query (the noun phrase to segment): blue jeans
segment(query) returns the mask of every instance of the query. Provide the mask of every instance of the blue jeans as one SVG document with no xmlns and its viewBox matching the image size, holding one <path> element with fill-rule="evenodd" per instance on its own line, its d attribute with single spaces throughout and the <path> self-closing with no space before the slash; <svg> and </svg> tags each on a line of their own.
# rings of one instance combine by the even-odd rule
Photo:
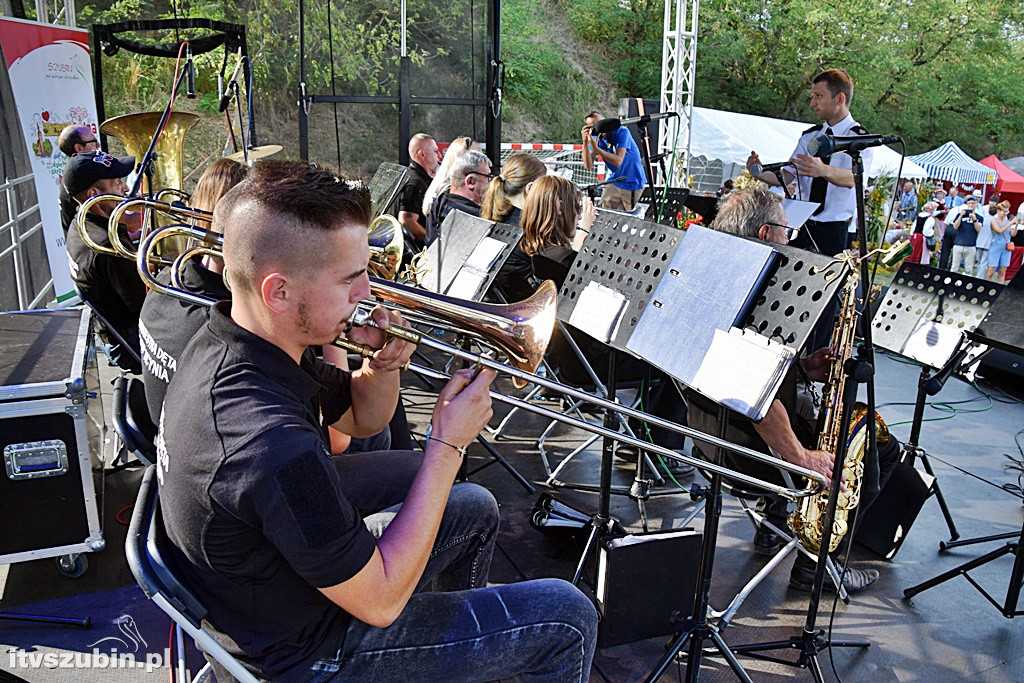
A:
<svg viewBox="0 0 1024 683">
<path fill-rule="evenodd" d="M 376 628 L 354 619 L 344 633 L 335 634 L 339 645 L 334 655 L 316 661 L 310 671 L 310 681 L 380 680 L 411 681 L 487 681 L 512 677 L 525 681 L 586 682 L 596 642 L 597 616 L 593 605 L 578 589 L 561 580 L 545 579 L 485 588 L 496 536 L 498 517 L 497 505 L 489 492 L 474 484 L 456 484 L 452 489 L 435 545 L 416 591 L 397 620 L 386 628 Z M 399 504 L 364 518 L 371 532 L 379 536 L 401 508 Z"/>
</svg>

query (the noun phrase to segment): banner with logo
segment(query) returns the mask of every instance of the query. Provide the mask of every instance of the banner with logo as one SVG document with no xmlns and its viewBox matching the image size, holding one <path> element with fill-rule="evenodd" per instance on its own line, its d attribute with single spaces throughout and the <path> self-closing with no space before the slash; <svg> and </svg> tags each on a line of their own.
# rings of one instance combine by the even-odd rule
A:
<svg viewBox="0 0 1024 683">
<path fill-rule="evenodd" d="M 87 31 L 31 21 L 1 17 L 0 22 L 0 39 L 26 146 L 31 160 L 50 269 L 58 302 L 74 295 L 65 246 L 58 202 L 60 183 L 67 160 L 56 144 L 61 130 L 69 124 L 88 125 L 96 135 L 98 126 Z"/>
</svg>

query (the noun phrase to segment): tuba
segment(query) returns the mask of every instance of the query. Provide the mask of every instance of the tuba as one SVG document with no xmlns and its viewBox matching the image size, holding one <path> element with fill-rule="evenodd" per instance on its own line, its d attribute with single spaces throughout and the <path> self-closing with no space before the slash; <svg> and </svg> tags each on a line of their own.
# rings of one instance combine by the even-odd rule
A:
<svg viewBox="0 0 1024 683">
<path fill-rule="evenodd" d="M 836 355 L 823 390 L 824 401 L 820 422 L 821 429 L 817 449 L 836 454 L 841 438 L 846 438 L 847 449 L 843 469 L 847 489 L 839 492 L 828 552 L 834 551 L 847 531 L 849 512 L 858 505 L 863 474 L 863 458 L 868 446 L 868 418 L 876 420 L 876 442 L 883 444 L 890 438 L 887 426 L 877 413 L 869 417 L 867 404 L 859 402 L 855 404 L 848 432 L 841 435 L 843 406 L 842 399 L 846 380 L 845 365 L 852 355 L 858 317 L 856 290 L 859 277 L 858 271 L 852 270 L 842 290 L 840 310 L 831 336 L 830 347 Z M 789 525 L 804 547 L 814 554 L 820 550 L 829 498 L 829 488 L 821 493 L 801 498 L 796 509 L 789 515 Z"/>
<path fill-rule="evenodd" d="M 368 268 L 370 274 L 384 280 L 396 280 L 403 259 L 404 249 L 404 235 L 398 220 L 389 214 L 382 214 L 373 219 L 368 229 L 368 238 L 370 253 L 370 262 Z"/>
<path fill-rule="evenodd" d="M 185 199 L 190 198 L 183 190 L 184 177 L 183 164 L 184 142 L 187 132 L 201 120 L 198 115 L 182 112 L 172 112 L 154 149 L 155 157 L 151 166 L 152 177 L 143 177 L 142 196 L 151 196 L 160 201 L 168 201 L 167 196 L 173 194 Z M 114 117 L 103 122 L 99 128 L 102 133 L 116 137 L 122 142 L 128 154 L 134 156 L 139 163 L 148 149 L 163 112 L 141 112 Z M 164 244 L 164 248 L 176 253 L 186 248 L 183 240 Z M 150 226 L 147 220 L 142 221 L 144 226 L 155 227 L 171 224 L 171 220 L 162 217 L 156 219 L 154 224 Z"/>
</svg>

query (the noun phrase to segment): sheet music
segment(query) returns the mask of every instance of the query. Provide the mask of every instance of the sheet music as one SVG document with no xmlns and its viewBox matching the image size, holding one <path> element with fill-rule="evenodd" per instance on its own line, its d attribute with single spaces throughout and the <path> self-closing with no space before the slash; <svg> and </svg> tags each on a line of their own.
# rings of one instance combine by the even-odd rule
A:
<svg viewBox="0 0 1024 683">
<path fill-rule="evenodd" d="M 468 300 L 475 300 L 480 290 L 487 280 L 487 272 L 468 267 L 465 267 L 460 270 L 447 290 L 447 295 Z"/>
<path fill-rule="evenodd" d="M 934 367 L 942 367 L 953 354 L 962 335 L 962 331 L 956 327 L 930 320 L 921 320 L 907 341 L 902 352 L 905 356 Z"/>
<path fill-rule="evenodd" d="M 708 397 L 755 420 L 761 420 L 767 412 L 769 400 L 777 393 L 795 353 L 785 346 L 756 333 L 733 327 L 729 331 L 715 330 L 713 341 L 692 382 L 693 388 Z"/>
<path fill-rule="evenodd" d="M 817 202 L 811 202 L 785 198 L 782 201 L 782 206 L 787 217 L 787 222 L 789 227 L 794 228 L 802 227 L 807 220 L 811 217 L 819 205 Z"/>
<path fill-rule="evenodd" d="M 488 236 L 483 238 L 470 255 L 466 262 L 466 267 L 473 268 L 486 273 L 493 265 L 498 258 L 505 247 L 504 243 Z"/>
<path fill-rule="evenodd" d="M 571 325 L 602 342 L 608 342 L 616 333 L 627 300 L 624 295 L 612 289 L 592 281 L 587 284 L 581 294 L 569 321 Z"/>
</svg>

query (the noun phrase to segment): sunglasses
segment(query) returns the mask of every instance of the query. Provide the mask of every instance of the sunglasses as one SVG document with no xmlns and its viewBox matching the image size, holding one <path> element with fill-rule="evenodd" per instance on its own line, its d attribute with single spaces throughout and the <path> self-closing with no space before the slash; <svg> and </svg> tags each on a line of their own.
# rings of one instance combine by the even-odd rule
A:
<svg viewBox="0 0 1024 683">
<path fill-rule="evenodd" d="M 466 173 L 467 176 L 472 175 L 477 175 L 490 180 L 497 176 L 493 173 L 484 173 L 473 171 Z"/>
</svg>

